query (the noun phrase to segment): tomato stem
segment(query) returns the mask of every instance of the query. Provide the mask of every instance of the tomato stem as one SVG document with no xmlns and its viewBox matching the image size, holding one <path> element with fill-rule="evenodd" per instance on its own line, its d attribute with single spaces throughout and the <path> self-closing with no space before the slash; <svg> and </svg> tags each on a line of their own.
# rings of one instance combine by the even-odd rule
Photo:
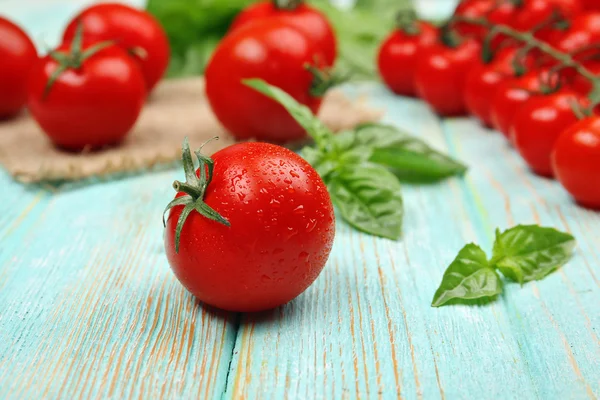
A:
<svg viewBox="0 0 600 400">
<path fill-rule="evenodd" d="M 173 187 L 176 191 L 185 193 L 185 196 L 177 197 L 167 205 L 163 213 L 163 225 L 165 225 L 165 213 L 175 206 L 184 206 L 176 225 L 175 240 L 175 249 L 177 254 L 179 252 L 180 240 L 182 230 L 185 223 L 190 214 L 194 210 L 205 217 L 229 227 L 230 222 L 204 202 L 204 196 L 207 188 L 212 179 L 214 165 L 214 161 L 209 157 L 201 154 L 201 149 L 207 142 L 195 153 L 199 162 L 199 175 L 197 177 L 187 137 L 185 137 L 182 147 L 182 161 L 186 178 L 186 182 L 174 181 Z"/>
<path fill-rule="evenodd" d="M 296 9 L 301 6 L 304 2 L 303 0 L 273 0 L 273 4 L 275 8 L 281 10 L 292 11 Z"/>
<path fill-rule="evenodd" d="M 414 36 L 421 34 L 421 30 L 417 22 L 417 15 L 415 11 L 411 9 L 402 10 L 397 13 L 396 20 L 396 27 L 407 35 Z"/>
<path fill-rule="evenodd" d="M 310 95 L 317 98 L 323 97 L 329 89 L 347 82 L 351 77 L 347 74 L 343 74 L 336 72 L 329 68 L 319 68 L 316 64 L 306 64 L 305 67 L 313 76 L 313 80 L 311 84 Z"/>
</svg>

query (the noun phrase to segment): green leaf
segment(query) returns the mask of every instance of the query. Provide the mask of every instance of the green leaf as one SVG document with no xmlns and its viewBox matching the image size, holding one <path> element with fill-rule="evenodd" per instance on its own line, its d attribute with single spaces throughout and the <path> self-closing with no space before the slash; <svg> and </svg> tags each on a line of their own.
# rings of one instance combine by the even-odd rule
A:
<svg viewBox="0 0 600 400">
<path fill-rule="evenodd" d="M 291 115 L 307 132 L 315 141 L 318 147 L 323 147 L 325 143 L 329 142 L 333 134 L 312 112 L 309 108 L 298 103 L 294 98 L 284 91 L 279 88 L 269 84 L 261 79 L 249 79 L 242 82 L 250 87 L 281 104 Z"/>
<path fill-rule="evenodd" d="M 508 278 L 519 283 L 528 282 L 534 280 L 540 280 L 569 261 L 573 253 L 576 243 L 575 239 L 572 235 L 558 231 L 554 228 L 542 227 L 535 225 L 520 225 L 500 233 L 497 229 L 491 264 L 498 269 Z"/>
<path fill-rule="evenodd" d="M 359 230 L 371 234 L 395 240 L 400 237 L 403 217 L 403 203 L 400 185 L 396 177 L 383 167 L 368 162 L 359 166 L 343 166 L 326 180 L 332 200 L 339 209 L 344 220 Z"/>
<path fill-rule="evenodd" d="M 474 244 L 467 244 L 460 252 L 444 273 L 442 281 L 433 298 L 432 303 L 432 307 L 439 307 L 447 304 L 457 299 L 468 300 L 487 298 L 498 295 L 502 292 L 502 282 L 498 274 L 491 266 L 484 251 L 478 246 Z"/>
<path fill-rule="evenodd" d="M 389 167 L 401 180 L 416 182 L 435 182 L 451 176 L 464 174 L 467 169 L 465 165 L 435 150 L 421 140 L 407 133 L 392 126 L 377 124 L 367 124 L 356 128 L 356 142 L 372 146 L 374 150 L 370 160 L 375 163 Z"/>
</svg>

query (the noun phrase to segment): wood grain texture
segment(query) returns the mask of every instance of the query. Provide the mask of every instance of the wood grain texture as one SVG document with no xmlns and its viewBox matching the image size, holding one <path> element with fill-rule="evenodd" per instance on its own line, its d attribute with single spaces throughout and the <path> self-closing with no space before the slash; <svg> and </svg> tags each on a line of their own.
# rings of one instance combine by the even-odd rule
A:
<svg viewBox="0 0 600 400">
<path fill-rule="evenodd" d="M 21 186 L 0 173 L 0 399 L 148 398 L 346 399 L 437 399 L 482 398 L 594 399 L 600 396 L 600 214 L 576 207 L 557 183 L 533 176 L 499 135 L 481 128 L 474 120 L 462 119 L 439 121 L 421 101 L 395 97 L 376 84 L 353 87 L 353 95 L 368 95 L 374 106 L 387 108 L 387 121 L 399 125 L 471 165 L 465 179 L 452 179 L 437 185 L 404 186 L 406 216 L 403 238 L 397 242 L 362 235 L 339 221 L 334 251 L 322 275 L 306 293 L 287 305 L 267 313 L 236 315 L 206 309 L 185 292 L 170 272 L 163 250 L 160 214 L 172 195 L 171 180 L 182 177 L 180 171 L 164 171 L 106 181 L 73 184 L 57 191 L 37 186 Z M 540 282 L 519 286 L 511 283 L 496 303 L 475 307 L 457 306 L 434 309 L 429 304 L 445 269 L 465 242 L 475 241 L 489 252 L 494 229 L 512 226 L 518 223 L 539 223 L 570 231 L 578 238 L 577 255 L 567 266 Z"/>
</svg>

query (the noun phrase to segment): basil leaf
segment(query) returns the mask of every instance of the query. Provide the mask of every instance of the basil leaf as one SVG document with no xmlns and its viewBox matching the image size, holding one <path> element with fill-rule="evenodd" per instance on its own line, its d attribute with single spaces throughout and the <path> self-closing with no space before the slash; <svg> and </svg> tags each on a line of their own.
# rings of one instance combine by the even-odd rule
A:
<svg viewBox="0 0 600 400">
<path fill-rule="evenodd" d="M 558 231 L 552 228 L 542 227 L 535 225 L 520 225 L 501 233 L 497 229 L 491 264 L 501 271 L 508 279 L 522 283 L 541 279 L 568 262 L 573 253 L 576 242 L 572 235 Z"/>
<path fill-rule="evenodd" d="M 499 276 L 494 269 L 490 266 L 485 253 L 480 247 L 474 244 L 468 244 L 461 250 L 456 258 L 450 265 L 445 272 L 443 276 L 442 281 L 433 298 L 432 303 L 432 307 L 439 307 L 444 305 L 453 300 L 462 299 L 469 300 L 495 296 L 502 292 L 502 282 Z"/>
<path fill-rule="evenodd" d="M 364 232 L 389 239 L 399 239 L 401 232 L 403 213 L 403 203 L 400 185 L 396 177 L 383 167 L 369 163 L 365 163 L 357 167 L 349 165 L 342 166 L 326 180 L 333 202 L 339 209 L 343 218 L 351 225 Z"/>
<path fill-rule="evenodd" d="M 361 144 L 371 146 L 374 150 L 370 160 L 375 163 L 389 167 L 400 179 L 417 182 L 430 182 L 437 181 L 451 176 L 464 174 L 467 169 L 465 165 L 448 156 L 443 154 L 432 148 L 420 139 L 413 136 L 392 126 L 377 124 L 366 124 L 357 128 L 355 132 L 355 145 Z"/>
<path fill-rule="evenodd" d="M 314 140 L 318 147 L 322 148 L 329 142 L 333 134 L 312 112 L 309 108 L 297 102 L 294 98 L 284 91 L 277 87 L 271 85 L 260 79 L 249 79 L 241 81 L 246 85 L 281 104 L 290 114 L 307 132 Z"/>
</svg>

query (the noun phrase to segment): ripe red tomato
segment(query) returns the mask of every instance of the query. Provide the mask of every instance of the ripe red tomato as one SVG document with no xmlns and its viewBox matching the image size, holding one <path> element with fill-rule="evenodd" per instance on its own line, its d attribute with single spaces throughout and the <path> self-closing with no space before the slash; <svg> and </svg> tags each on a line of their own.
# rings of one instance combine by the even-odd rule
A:
<svg viewBox="0 0 600 400">
<path fill-rule="evenodd" d="M 474 19 L 480 18 L 484 18 L 491 23 L 495 25 L 501 24 L 511 26 L 515 15 L 518 9 L 515 2 L 511 1 L 483 0 L 463 0 L 456 7 L 454 14 L 456 16 Z M 466 36 L 472 36 L 483 39 L 488 32 L 487 28 L 477 25 L 461 22 L 457 22 L 454 26 L 461 35 Z"/>
<path fill-rule="evenodd" d="M 539 92 L 544 83 L 550 80 L 549 75 L 547 71 L 532 71 L 520 77 L 516 78 L 512 78 L 500 83 L 491 101 L 491 119 L 493 127 L 497 130 L 503 133 L 506 137 L 510 139 L 512 121 L 518 109 L 531 97 L 532 92 Z M 549 86 L 556 86 L 556 77 L 553 76 Z"/>
<path fill-rule="evenodd" d="M 172 269 L 182 284 L 199 299 L 208 304 L 222 309 L 241 312 L 267 310 L 289 302 L 309 287 L 323 269 L 331 250 L 335 232 L 333 206 L 325 185 L 315 170 L 303 159 L 292 151 L 275 145 L 263 143 L 240 143 L 214 153 L 214 174 L 206 190 L 204 202 L 228 221 L 230 227 L 212 220 L 193 210 L 186 220 L 181 231 L 178 253 L 175 247 L 176 226 L 182 212 L 182 205 L 172 208 L 166 224 L 165 245 L 167 256 Z"/>
<path fill-rule="evenodd" d="M 398 29 L 391 33 L 382 44 L 379 50 L 378 57 L 378 66 L 380 75 L 388 87 L 394 92 L 399 95 L 416 96 L 416 90 L 414 80 L 416 61 L 420 50 L 434 44 L 437 39 L 437 29 L 432 25 L 426 22 L 419 21 L 415 21 L 413 28 Z"/>
<path fill-rule="evenodd" d="M 564 130 L 579 120 L 572 109 L 572 103 L 583 105 L 582 97 L 570 90 L 565 90 L 548 95 L 538 95 L 531 98 L 521 107 L 514 117 L 512 125 L 512 142 L 531 169 L 538 175 L 549 177 L 553 176 L 551 161 L 551 153 L 557 139 Z"/>
<path fill-rule="evenodd" d="M 307 37 L 315 42 L 317 48 L 323 58 L 322 63 L 326 66 L 333 66 L 337 55 L 337 41 L 332 27 L 325 15 L 316 9 L 301 2 L 290 0 L 285 2 L 269 0 L 256 3 L 248 7 L 238 14 L 231 25 L 229 32 L 233 32 L 250 23 L 270 18 L 277 18 L 285 21 L 304 33 Z"/>
<path fill-rule="evenodd" d="M 571 126 L 561 134 L 555 144 L 552 156 L 552 163 L 556 177 L 570 194 L 583 206 L 595 209 L 600 209 L 600 156 L 600 117 L 595 116 L 582 120 Z"/>
<path fill-rule="evenodd" d="M 92 6 L 84 10 L 71 21 L 64 32 L 63 39 L 67 43 L 73 39 L 79 20 L 83 24 L 86 39 L 99 41 L 112 40 L 134 56 L 140 65 L 149 92 L 163 76 L 169 63 L 170 55 L 169 43 L 166 34 L 158 21 L 149 13 L 122 4 L 112 3 L 105 3 Z"/>
<path fill-rule="evenodd" d="M 571 54 L 577 53 L 577 58 L 584 59 L 591 55 L 596 54 L 598 49 L 591 49 L 588 51 L 581 50 L 591 46 L 600 44 L 600 12 L 589 12 L 578 15 L 570 22 L 569 28 L 565 31 L 555 31 L 549 40 L 550 44 L 559 50 Z"/>
<path fill-rule="evenodd" d="M 583 11 L 583 7 L 580 0 L 521 0 L 522 4 L 519 7 L 514 17 L 513 26 L 517 29 L 523 31 L 528 31 L 539 26 L 544 23 L 550 21 L 554 13 L 558 12 L 563 19 L 570 20 Z M 549 27 L 538 30 L 536 35 L 541 39 L 547 39 L 551 35 L 553 30 Z"/>
<path fill-rule="evenodd" d="M 445 116 L 457 116 L 466 114 L 466 108 L 463 95 L 467 73 L 478 61 L 481 45 L 474 39 L 466 39 L 456 47 L 449 47 L 440 43 L 424 49 L 419 55 L 416 66 L 415 75 L 415 83 L 418 95 L 424 100 L 439 114 Z"/>
<path fill-rule="evenodd" d="M 569 85 L 572 89 L 578 93 L 583 96 L 588 96 L 592 89 L 592 83 L 588 79 L 584 77 L 572 70 L 569 70 L 562 74 L 569 80 Z M 585 63 L 585 67 L 596 76 L 600 76 L 600 62 L 596 61 L 593 61 Z"/>
<path fill-rule="evenodd" d="M 464 95 L 466 107 L 470 114 L 474 115 L 488 127 L 492 127 L 491 108 L 491 100 L 501 83 L 514 76 L 513 60 L 518 54 L 518 48 L 511 47 L 507 47 L 498 51 L 495 56 L 494 60 L 487 64 L 477 64 L 469 71 L 466 82 Z M 531 67 L 532 59 L 526 59 L 525 68 Z"/>
<path fill-rule="evenodd" d="M 274 19 L 269 19 L 238 30 L 225 37 L 213 54 L 205 73 L 207 98 L 215 115 L 226 129 L 238 139 L 255 139 L 280 143 L 301 139 L 306 136 L 306 132 L 281 105 L 243 84 L 242 79 L 259 78 L 282 89 L 302 104 L 307 105 L 315 115 L 321 104 L 322 99 L 311 95 L 312 74 L 304 67 L 312 62 L 317 51 L 313 42 L 302 32 L 285 21 Z"/>
<path fill-rule="evenodd" d="M 31 114 L 51 140 L 60 147 L 71 150 L 95 149 L 120 142 L 131 129 L 138 117 L 144 103 L 146 91 L 143 77 L 135 61 L 123 50 L 115 46 L 110 46 L 102 49 L 84 60 L 75 61 L 59 75 L 53 83 L 48 87 L 50 79 L 56 74 L 61 65 L 50 55 L 40 59 L 32 69 L 28 90 L 28 106 Z M 64 43 L 56 51 L 65 55 L 70 53 L 70 46 Z M 91 49 L 94 44 L 84 44 L 82 51 Z"/>
<path fill-rule="evenodd" d="M 16 25 L 6 19 L 0 17 L 0 61 L 0 104 L 0 119 L 8 118 L 16 114 L 22 109 L 26 102 L 27 96 L 27 79 L 30 71 L 37 59 L 37 53 L 34 45 L 25 32 Z"/>
</svg>

